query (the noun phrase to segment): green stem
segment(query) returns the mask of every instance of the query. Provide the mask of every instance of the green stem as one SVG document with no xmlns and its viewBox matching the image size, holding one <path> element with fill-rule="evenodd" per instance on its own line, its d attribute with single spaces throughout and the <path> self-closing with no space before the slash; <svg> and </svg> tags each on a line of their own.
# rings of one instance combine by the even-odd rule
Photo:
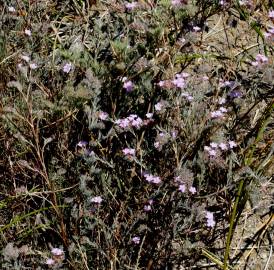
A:
<svg viewBox="0 0 274 270">
<path fill-rule="evenodd" d="M 242 179 L 239 184 L 237 195 L 233 208 L 232 214 L 231 216 L 229 230 L 228 235 L 226 241 L 226 247 L 225 251 L 224 260 L 223 270 L 227 270 L 229 254 L 230 252 L 230 246 L 233 235 L 233 231 L 235 224 L 236 217 L 238 206 L 243 188 L 244 184 L 244 179 Z"/>
</svg>

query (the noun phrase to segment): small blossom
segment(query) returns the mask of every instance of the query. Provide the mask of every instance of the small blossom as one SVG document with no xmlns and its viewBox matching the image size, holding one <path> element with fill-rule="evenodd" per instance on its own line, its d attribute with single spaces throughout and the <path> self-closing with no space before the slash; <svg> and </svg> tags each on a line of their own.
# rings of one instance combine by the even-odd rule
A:
<svg viewBox="0 0 274 270">
<path fill-rule="evenodd" d="M 206 213 L 207 225 L 208 227 L 212 227 L 213 228 L 215 226 L 216 222 L 215 223 L 214 218 L 213 213 L 212 213 L 208 211 Z"/>
<path fill-rule="evenodd" d="M 181 184 L 181 186 L 180 184 L 178 188 L 180 192 L 184 193 L 186 190 L 186 186 L 183 184 Z"/>
<path fill-rule="evenodd" d="M 24 32 L 27 36 L 31 36 L 32 34 L 31 30 L 27 29 L 26 28 Z"/>
<path fill-rule="evenodd" d="M 150 119 L 153 117 L 153 113 L 147 113 L 146 116 L 149 120 Z"/>
<path fill-rule="evenodd" d="M 122 150 L 123 154 L 125 155 L 134 156 L 136 151 L 135 150 L 135 149 L 130 148 L 126 148 Z"/>
<path fill-rule="evenodd" d="M 77 146 L 82 148 L 87 146 L 88 142 L 84 141 L 79 141 L 77 145 Z"/>
<path fill-rule="evenodd" d="M 224 116 L 223 112 L 222 112 L 219 110 L 211 112 L 211 117 L 214 118 L 222 118 Z"/>
<path fill-rule="evenodd" d="M 130 3 L 128 1 L 125 5 L 125 6 L 128 11 L 131 11 L 137 8 L 138 6 L 138 2 L 134 2 Z"/>
<path fill-rule="evenodd" d="M 33 63 L 32 63 L 29 65 L 31 70 L 32 68 L 33 70 L 38 68 L 37 64 Z"/>
<path fill-rule="evenodd" d="M 147 182 L 153 183 L 155 184 L 159 184 L 161 181 L 160 177 L 151 175 L 152 174 L 144 174 L 144 178 L 145 177 Z"/>
<path fill-rule="evenodd" d="M 157 111 L 161 111 L 163 107 L 163 104 L 161 102 L 157 102 L 159 103 L 155 104 L 155 110 Z"/>
<path fill-rule="evenodd" d="M 198 32 L 202 29 L 200 27 L 196 26 L 193 27 L 194 32 Z"/>
<path fill-rule="evenodd" d="M 160 143 L 161 142 L 158 141 L 154 142 L 154 147 L 157 149 L 161 148 L 160 147 Z"/>
<path fill-rule="evenodd" d="M 209 79 L 209 77 L 207 76 L 203 76 L 202 79 L 204 81 L 208 81 Z"/>
<path fill-rule="evenodd" d="M 172 0 L 171 3 L 174 8 L 178 8 L 184 5 L 185 3 L 186 5 L 188 1 L 186 0 Z"/>
<path fill-rule="evenodd" d="M 224 98 L 220 98 L 218 103 L 221 105 L 226 103 L 226 99 Z"/>
<path fill-rule="evenodd" d="M 101 196 L 97 196 L 92 198 L 91 198 L 90 202 L 91 200 L 91 202 L 99 204 L 102 203 L 103 200 Z"/>
<path fill-rule="evenodd" d="M 223 143 L 219 143 L 219 148 L 221 148 L 221 150 L 225 151 L 225 150 L 229 149 L 228 148 L 227 144 L 226 144 L 222 142 Z"/>
<path fill-rule="evenodd" d="M 233 141 L 229 141 L 228 143 L 229 145 L 230 150 L 231 149 L 236 147 L 238 145 Z"/>
<path fill-rule="evenodd" d="M 144 211 L 148 212 L 152 210 L 151 205 L 145 205 L 144 207 Z"/>
<path fill-rule="evenodd" d="M 20 58 L 25 61 L 28 62 L 30 61 L 30 57 L 26 55 L 21 55 Z"/>
<path fill-rule="evenodd" d="M 16 11 L 14 7 L 13 6 L 9 6 L 8 9 L 9 12 L 14 13 Z"/>
<path fill-rule="evenodd" d="M 274 11 L 272 10 L 273 11 L 269 11 L 268 16 L 270 19 L 274 19 Z"/>
<path fill-rule="evenodd" d="M 135 244 L 139 244 L 140 242 L 140 237 L 138 236 L 136 236 L 132 238 L 132 242 Z"/>
<path fill-rule="evenodd" d="M 68 73 L 72 70 L 73 66 L 71 63 L 66 63 L 63 68 L 63 72 Z"/>
<path fill-rule="evenodd" d="M 52 248 L 51 251 L 52 255 L 57 256 L 61 256 L 65 253 L 64 252 L 62 249 L 58 248 Z"/>
<path fill-rule="evenodd" d="M 208 153 L 209 155 L 214 157 L 215 155 L 216 157 L 217 152 L 215 150 L 211 149 L 208 151 Z"/>
<path fill-rule="evenodd" d="M 46 260 L 46 264 L 49 265 L 54 265 L 55 264 L 55 260 L 51 259 L 53 258 L 49 258 Z"/>
<path fill-rule="evenodd" d="M 128 92 L 129 92 L 133 91 L 134 83 L 133 85 L 132 81 L 128 80 L 129 81 L 125 81 L 123 85 L 123 88 Z"/>
<path fill-rule="evenodd" d="M 107 119 L 108 117 L 108 113 L 101 111 L 100 113 L 99 111 L 99 116 L 98 116 L 100 120 L 104 120 L 103 121 Z"/>
<path fill-rule="evenodd" d="M 196 188 L 192 186 L 189 188 L 189 192 L 193 194 L 197 193 L 196 192 Z"/>
<path fill-rule="evenodd" d="M 218 144 L 214 142 L 211 142 L 210 144 L 211 148 L 217 148 L 218 146 Z"/>
</svg>

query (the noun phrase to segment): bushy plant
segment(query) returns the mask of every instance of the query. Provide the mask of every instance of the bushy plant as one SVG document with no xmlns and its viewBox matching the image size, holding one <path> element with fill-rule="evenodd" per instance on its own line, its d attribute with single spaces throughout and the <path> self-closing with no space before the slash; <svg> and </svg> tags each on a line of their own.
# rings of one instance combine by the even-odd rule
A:
<svg viewBox="0 0 274 270">
<path fill-rule="evenodd" d="M 273 230 L 273 142 L 273 66 L 274 8 L 271 1 L 190 1 L 174 0 L 125 2 L 118 0 L 86 1 L 82 0 L 42 1 L 7 1 L 1 4 L 0 61 L 1 129 L 0 152 L 1 205 L 0 210 L 2 247 L 1 269 L 201 269 L 205 267 L 232 269 L 254 268 L 255 255 L 251 256 L 255 246 L 266 245 L 262 252 L 271 252 Z M 245 224 L 255 218 L 256 229 L 245 233 Z M 248 236 L 250 241 L 238 237 L 241 230 Z M 269 265 L 271 261 L 262 259 L 259 263 Z"/>
</svg>

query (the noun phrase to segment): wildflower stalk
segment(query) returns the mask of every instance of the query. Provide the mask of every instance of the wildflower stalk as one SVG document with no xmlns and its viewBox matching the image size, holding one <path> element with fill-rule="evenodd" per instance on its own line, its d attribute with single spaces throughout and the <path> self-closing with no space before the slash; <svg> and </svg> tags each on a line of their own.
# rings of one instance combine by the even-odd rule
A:
<svg viewBox="0 0 274 270">
<path fill-rule="evenodd" d="M 236 216 L 240 199 L 243 189 L 245 181 L 244 179 L 241 179 L 239 185 L 235 202 L 233 208 L 231 217 L 230 222 L 228 235 L 226 241 L 226 246 L 225 250 L 224 259 L 223 270 L 226 270 L 228 266 L 228 262 L 230 249 L 230 245 L 232 240 L 233 234 L 233 233 L 235 226 Z"/>
</svg>

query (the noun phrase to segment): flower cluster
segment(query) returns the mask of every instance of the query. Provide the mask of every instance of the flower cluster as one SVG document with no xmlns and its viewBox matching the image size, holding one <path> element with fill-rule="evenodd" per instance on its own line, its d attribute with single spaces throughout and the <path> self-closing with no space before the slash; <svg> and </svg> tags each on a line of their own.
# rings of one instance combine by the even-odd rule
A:
<svg viewBox="0 0 274 270">
<path fill-rule="evenodd" d="M 122 151 L 125 156 L 130 156 L 131 157 L 135 156 L 136 151 L 134 150 L 136 149 L 128 148 L 124 148 Z"/>
<path fill-rule="evenodd" d="M 216 223 L 214 219 L 213 213 L 208 211 L 206 212 L 207 226 L 212 228 L 214 227 Z"/>
<path fill-rule="evenodd" d="M 191 194 L 195 194 L 197 191 L 195 187 L 189 184 L 186 184 L 182 179 L 180 176 L 176 176 L 174 179 L 175 184 L 178 184 L 178 190 L 183 193 L 187 192 L 187 191 L 191 193 Z"/>
<path fill-rule="evenodd" d="M 98 204 L 101 204 L 103 200 L 101 196 L 97 196 L 92 198 L 91 197 L 90 202 Z"/>
<path fill-rule="evenodd" d="M 227 114 L 227 109 L 224 107 L 220 107 L 218 110 L 214 111 L 211 112 L 211 118 L 223 118 L 225 114 L 226 112 Z"/>
<path fill-rule="evenodd" d="M 227 150 L 235 148 L 238 145 L 233 141 L 228 141 L 228 143 L 220 142 L 222 143 L 211 142 L 209 146 L 205 146 L 204 149 L 208 154 L 210 156 L 215 157 L 218 153 L 218 151 L 227 151 Z"/>
<path fill-rule="evenodd" d="M 171 0 L 171 3 L 174 8 L 178 8 L 182 7 L 182 6 L 187 4 L 189 2 L 186 0 Z"/>
<path fill-rule="evenodd" d="M 168 88 L 166 89 L 175 88 L 183 89 L 185 88 L 187 83 L 186 79 L 191 75 L 187 74 L 189 73 L 184 72 L 176 74 L 174 79 L 172 80 L 163 80 L 158 83 L 159 86 L 163 88 Z"/>
<path fill-rule="evenodd" d="M 272 26 L 268 28 L 268 31 L 264 33 L 264 35 L 267 40 L 272 42 L 273 40 L 274 42 L 274 27 Z"/>
<path fill-rule="evenodd" d="M 38 67 L 38 65 L 36 63 L 32 62 L 31 61 L 30 57 L 28 55 L 24 54 L 20 56 L 20 58 L 29 64 L 29 68 L 32 69 L 37 69 Z M 18 66 L 20 68 L 23 66 L 22 63 L 19 63 Z"/>
<path fill-rule="evenodd" d="M 123 88 L 127 91 L 125 92 L 132 92 L 134 87 L 134 86 L 133 82 L 126 77 L 123 77 L 122 80 L 123 84 Z"/>
<path fill-rule="evenodd" d="M 52 248 L 51 251 L 51 253 L 53 257 L 46 260 L 46 264 L 50 266 L 51 266 L 61 263 L 64 259 L 64 251 L 62 249 L 58 248 Z"/>
<path fill-rule="evenodd" d="M 150 174 L 145 173 L 144 176 L 147 182 L 155 184 L 157 184 L 161 183 L 161 180 L 159 176 L 154 176 Z"/>
<path fill-rule="evenodd" d="M 73 64 L 71 63 L 66 63 L 63 67 L 63 72 L 68 73 L 72 70 L 73 66 Z"/>
<path fill-rule="evenodd" d="M 256 61 L 251 62 L 252 65 L 256 67 L 261 67 L 266 64 L 268 63 L 268 59 L 265 55 L 259 54 L 257 54 L 257 56 L 255 58 Z"/>
<path fill-rule="evenodd" d="M 115 123 L 116 124 L 121 128 L 123 129 L 127 129 L 133 127 L 138 129 L 142 127 L 144 123 L 144 122 L 140 117 L 135 114 L 132 114 L 128 116 L 128 117 L 116 120 Z"/>
</svg>

